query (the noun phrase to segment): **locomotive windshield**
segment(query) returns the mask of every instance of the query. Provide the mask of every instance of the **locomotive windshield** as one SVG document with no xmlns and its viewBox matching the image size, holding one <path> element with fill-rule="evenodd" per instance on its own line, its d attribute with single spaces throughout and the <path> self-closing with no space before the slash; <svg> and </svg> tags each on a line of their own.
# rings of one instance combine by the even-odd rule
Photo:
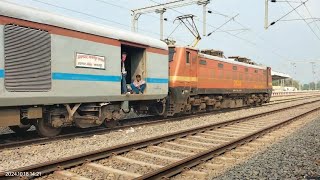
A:
<svg viewBox="0 0 320 180">
<path fill-rule="evenodd" d="M 169 62 L 173 61 L 173 59 L 175 52 L 175 48 L 173 47 L 169 47 L 169 54 L 168 59 L 169 57 Z"/>
</svg>

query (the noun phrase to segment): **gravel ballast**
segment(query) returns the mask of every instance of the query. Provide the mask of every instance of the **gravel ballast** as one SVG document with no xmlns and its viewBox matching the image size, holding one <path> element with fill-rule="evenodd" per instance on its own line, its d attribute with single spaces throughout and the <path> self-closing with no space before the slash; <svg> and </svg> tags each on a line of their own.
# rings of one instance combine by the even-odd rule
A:
<svg viewBox="0 0 320 180">
<path fill-rule="evenodd" d="M 239 165 L 231 169 L 222 175 L 215 178 L 216 179 L 301 179 L 316 178 L 320 179 L 320 136 L 319 132 L 320 126 L 320 118 L 317 119 L 308 124 L 294 133 L 270 147 L 265 151 L 256 155 L 245 163 Z"/>
</svg>

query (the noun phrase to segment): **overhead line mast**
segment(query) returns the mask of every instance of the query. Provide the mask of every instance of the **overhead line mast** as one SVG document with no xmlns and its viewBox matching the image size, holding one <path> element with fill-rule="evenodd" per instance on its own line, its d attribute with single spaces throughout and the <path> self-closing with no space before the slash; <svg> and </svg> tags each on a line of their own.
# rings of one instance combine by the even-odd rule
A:
<svg viewBox="0 0 320 180">
<path fill-rule="evenodd" d="M 316 73 L 315 69 L 316 63 L 320 63 L 320 60 L 314 60 L 310 61 L 290 61 L 291 64 L 294 68 L 296 64 L 299 63 L 309 63 L 311 64 L 313 79 L 315 86 L 315 91 L 318 87 L 317 86 L 316 77 Z"/>
<path fill-rule="evenodd" d="M 206 34 L 206 14 L 207 6 L 210 2 L 210 0 L 176 0 L 174 1 L 160 4 L 141 8 L 132 10 L 132 30 L 133 32 L 137 32 L 138 21 L 140 16 L 143 14 L 153 13 L 155 12 L 159 14 L 160 14 L 160 39 L 164 41 L 163 34 L 163 28 L 164 30 L 163 23 L 164 20 L 163 15 L 167 9 L 169 9 L 187 6 L 195 4 L 204 6 L 203 7 L 203 31 L 204 37 Z"/>
</svg>

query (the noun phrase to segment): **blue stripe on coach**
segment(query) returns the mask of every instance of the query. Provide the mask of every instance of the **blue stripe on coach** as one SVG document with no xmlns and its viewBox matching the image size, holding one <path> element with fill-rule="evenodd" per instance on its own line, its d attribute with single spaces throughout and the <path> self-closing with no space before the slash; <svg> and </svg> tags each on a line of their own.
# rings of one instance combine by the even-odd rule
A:
<svg viewBox="0 0 320 180">
<path fill-rule="evenodd" d="M 0 69 L 0 78 L 4 78 L 5 73 L 3 69 Z"/>
<path fill-rule="evenodd" d="M 166 78 L 147 78 L 145 79 L 147 83 L 168 83 L 168 79 Z"/>
<path fill-rule="evenodd" d="M 64 73 L 60 73 L 54 72 L 56 73 L 52 73 L 52 79 L 55 80 L 69 80 L 88 81 L 96 81 L 113 82 L 117 82 L 121 81 L 121 77 L 119 76 L 112 76 L 100 75 L 84 74 L 80 74 Z M 149 83 L 168 83 L 168 79 L 166 78 L 146 78 L 146 82 Z M 4 78 L 4 76 L 5 74 L 3 69 L 0 69 L 0 78 Z"/>
<path fill-rule="evenodd" d="M 69 80 L 86 81 L 97 81 L 114 82 L 120 82 L 121 78 L 120 76 L 113 76 L 101 75 L 83 74 L 78 74 L 64 73 L 60 73 L 54 72 L 56 73 L 52 73 L 52 79 L 55 80 Z"/>
<path fill-rule="evenodd" d="M 78 74 L 64 73 L 60 73 L 54 72 L 56 73 L 52 73 L 52 79 L 55 80 L 68 80 L 87 81 L 95 81 L 114 82 L 119 82 L 121 81 L 121 77 L 119 76 L 111 76 L 101 75 L 83 74 Z M 149 83 L 168 83 L 168 79 L 166 78 L 146 78 L 146 82 Z"/>
</svg>

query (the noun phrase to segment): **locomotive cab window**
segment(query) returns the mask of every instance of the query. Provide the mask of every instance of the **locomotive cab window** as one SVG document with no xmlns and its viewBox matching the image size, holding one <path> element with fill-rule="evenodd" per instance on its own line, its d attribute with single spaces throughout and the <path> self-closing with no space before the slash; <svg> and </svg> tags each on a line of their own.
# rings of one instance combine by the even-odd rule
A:
<svg viewBox="0 0 320 180">
<path fill-rule="evenodd" d="M 189 65 L 190 61 L 190 52 L 188 50 L 186 53 L 186 63 L 188 63 Z"/>
<path fill-rule="evenodd" d="M 169 47 L 169 54 L 168 59 L 169 57 L 169 62 L 173 61 L 174 56 L 175 52 L 176 52 L 174 47 Z"/>
</svg>

